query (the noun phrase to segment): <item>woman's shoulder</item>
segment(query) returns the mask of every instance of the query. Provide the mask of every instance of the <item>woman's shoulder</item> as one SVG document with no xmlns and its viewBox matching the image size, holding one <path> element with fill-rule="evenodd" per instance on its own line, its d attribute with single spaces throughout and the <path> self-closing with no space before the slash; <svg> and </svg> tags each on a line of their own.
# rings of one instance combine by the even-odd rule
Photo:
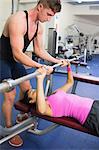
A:
<svg viewBox="0 0 99 150">
<path fill-rule="evenodd" d="M 58 95 L 62 95 L 66 94 L 66 92 L 60 89 L 58 89 L 54 91 L 51 93 L 52 94 L 48 96 Z"/>
<path fill-rule="evenodd" d="M 52 93 L 65 93 L 66 95 L 66 92 L 65 91 L 61 89 L 58 89 Z"/>
</svg>

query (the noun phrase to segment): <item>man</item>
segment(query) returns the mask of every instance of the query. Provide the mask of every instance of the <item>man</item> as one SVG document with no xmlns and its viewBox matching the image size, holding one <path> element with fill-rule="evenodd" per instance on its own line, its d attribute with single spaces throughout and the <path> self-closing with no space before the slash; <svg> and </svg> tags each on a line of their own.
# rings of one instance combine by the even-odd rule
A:
<svg viewBox="0 0 99 150">
<path fill-rule="evenodd" d="M 1 38 L 0 61 L 0 65 L 1 71 L 0 69 L 1 74 L 0 81 L 2 81 L 9 78 L 15 79 L 20 77 L 26 75 L 27 73 L 23 65 L 23 64 L 28 66 L 30 67 L 34 67 L 38 68 L 42 66 L 42 65 L 34 61 L 30 58 L 24 53 L 26 50 L 31 41 L 33 41 L 34 50 L 35 54 L 39 56 L 41 58 L 50 62 L 56 63 L 60 63 L 60 60 L 54 58 L 43 49 L 42 38 L 43 31 L 40 22 L 42 23 L 50 20 L 55 14 L 56 13 L 61 11 L 61 4 L 59 0 L 39 0 L 39 1 L 36 7 L 28 11 L 20 11 L 15 14 L 11 15 L 8 19 L 5 25 Z M 15 94 L 15 89 L 12 90 L 4 93 L 4 101 L 2 109 L 4 114 L 6 127 L 11 127 L 12 125 L 11 119 L 12 109 L 16 93 Z M 18 146 L 22 145 L 23 142 L 19 135 L 16 136 L 10 140 L 10 144 L 14 146 Z M 22 94 L 27 90 L 31 88 L 30 81 L 26 81 L 20 84 L 20 90 Z"/>
</svg>

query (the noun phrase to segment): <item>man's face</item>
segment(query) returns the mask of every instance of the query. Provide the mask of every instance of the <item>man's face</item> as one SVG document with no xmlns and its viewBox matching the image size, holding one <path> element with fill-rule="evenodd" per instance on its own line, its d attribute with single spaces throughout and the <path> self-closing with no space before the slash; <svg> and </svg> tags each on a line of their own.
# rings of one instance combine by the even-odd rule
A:
<svg viewBox="0 0 99 150">
<path fill-rule="evenodd" d="M 44 22 L 52 20 L 50 19 L 56 14 L 49 8 L 44 8 L 43 5 L 42 5 L 39 10 L 38 17 L 39 21 L 43 23 Z"/>
</svg>

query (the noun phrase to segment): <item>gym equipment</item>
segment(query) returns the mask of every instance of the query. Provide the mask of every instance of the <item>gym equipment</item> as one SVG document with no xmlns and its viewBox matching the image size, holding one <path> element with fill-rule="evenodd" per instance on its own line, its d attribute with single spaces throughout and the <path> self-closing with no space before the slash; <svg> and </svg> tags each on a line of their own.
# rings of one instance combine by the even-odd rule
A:
<svg viewBox="0 0 99 150">
<path fill-rule="evenodd" d="M 9 128 L 5 128 L 0 125 L 0 138 L 1 136 L 0 140 L 0 144 L 1 144 L 6 141 L 13 137 L 14 136 L 32 127 L 34 127 L 34 125 L 35 123 L 33 118 L 30 118 L 26 120 L 19 124 L 17 124 L 14 126 Z"/>
<path fill-rule="evenodd" d="M 55 57 L 56 49 L 56 44 L 57 40 L 56 42 L 57 38 L 57 32 L 56 32 L 55 28 L 49 28 L 48 33 L 48 52 L 54 57 Z"/>
<path fill-rule="evenodd" d="M 0 92 L 3 92 L 11 90 L 17 85 L 23 82 L 24 81 L 25 81 L 37 76 L 38 74 L 39 76 L 39 72 L 36 70 L 35 72 L 27 75 L 14 80 L 12 79 L 7 79 L 6 81 L 6 78 L 3 82 L 3 83 L 0 84 Z M 56 64 L 52 66 L 54 68 L 59 66 L 63 64 L 62 63 L 60 64 Z"/>
<path fill-rule="evenodd" d="M 67 33 L 66 35 L 67 35 L 66 39 L 68 39 L 68 37 L 72 37 L 70 38 L 72 39 L 75 46 L 79 45 L 78 46 L 78 49 L 80 53 L 80 54 L 84 54 L 84 62 L 87 63 L 85 62 L 90 61 L 92 60 L 92 56 L 94 53 L 96 49 L 94 42 L 95 37 L 98 36 L 99 36 L 99 32 L 92 35 L 87 35 L 81 32 L 80 31 L 78 27 L 74 24 L 69 25 L 66 29 Z"/>
<path fill-rule="evenodd" d="M 0 125 L 0 134 L 1 138 L 0 140 L 0 144 L 11 138 L 16 135 L 34 126 L 35 122 L 35 119 L 34 118 L 30 118 L 26 120 L 21 123 L 14 126 L 10 128 L 5 128 Z M 14 86 L 15 86 L 22 82 L 30 79 L 40 74 L 37 70 L 35 72 L 27 75 L 15 80 L 9 79 L 10 80 L 5 80 L 3 84 L 2 82 L 0 85 L 0 92 L 3 92 L 8 91 L 14 88 Z M 46 88 L 45 93 L 46 96 L 47 94 L 49 85 L 49 81 L 48 79 Z M 55 68 L 59 66 L 63 64 L 61 62 L 60 64 L 56 64 L 51 67 Z"/>
<path fill-rule="evenodd" d="M 81 61 L 82 58 L 84 58 L 84 55 L 79 55 L 81 56 L 76 55 L 71 59 L 68 60 L 72 60 L 71 63 L 72 64 L 75 66 L 75 73 L 78 73 L 78 68 L 79 66 L 83 67 L 87 67 L 87 63 Z M 64 70 L 60 68 L 56 68 L 55 71 L 57 73 L 66 73 L 66 71 L 64 71 Z"/>
<path fill-rule="evenodd" d="M 11 8 L 12 6 L 11 10 L 11 14 L 15 13 L 14 12 L 14 0 L 11 1 L 12 5 Z"/>
<path fill-rule="evenodd" d="M 37 70 L 35 72 L 27 75 L 14 80 L 12 79 L 7 79 L 6 81 L 6 78 L 3 82 L 3 83 L 0 84 L 0 92 L 3 92 L 11 90 L 17 85 L 25 81 L 37 76 L 39 73 Z M 76 56 L 75 58 L 67 60 L 71 62 L 74 60 L 79 60 L 77 59 L 84 57 L 82 56 Z M 56 64 L 51 67 L 55 68 L 59 66 L 63 64 L 62 63 L 60 64 Z"/>
<path fill-rule="evenodd" d="M 87 67 L 87 63 L 82 62 L 78 61 L 80 60 L 76 61 L 75 60 L 70 63 L 73 64 L 75 67 L 75 73 L 78 73 L 78 70 L 79 66 L 83 67 Z M 61 73 L 66 73 L 66 71 L 62 70 L 59 68 L 54 70 L 56 71 L 54 72 Z"/>
<path fill-rule="evenodd" d="M 94 133 L 93 133 L 87 129 L 86 129 L 82 126 L 74 119 L 65 117 L 57 118 L 51 117 L 40 115 L 40 114 L 36 112 L 35 105 L 36 104 L 31 105 L 27 105 L 23 103 L 20 101 L 19 101 L 15 104 L 15 108 L 19 110 L 19 111 L 23 111 L 25 113 L 29 113 L 30 118 L 26 120 L 21 123 L 14 126 L 10 128 L 5 128 L 1 126 L 0 127 L 0 136 L 2 136 L 2 138 L 0 140 L 0 144 L 1 144 L 6 141 L 13 137 L 14 136 L 28 129 L 29 129 L 29 132 L 39 135 L 41 135 L 47 133 L 55 128 L 59 126 L 59 124 L 76 129 L 84 132 L 89 133 L 93 135 L 94 135 L 98 136 Z M 99 85 L 99 78 L 92 77 L 88 76 L 87 78 L 83 76 L 79 75 L 81 76 L 75 74 L 74 76 L 74 80 L 75 79 L 78 81 L 94 84 L 95 84 Z M 37 126 L 37 117 L 42 118 L 46 120 L 56 123 L 51 126 L 41 131 L 36 128 Z M 47 84 L 45 92 L 45 95 L 47 95 L 50 83 L 51 78 L 49 78 Z M 37 70 L 35 73 L 28 77 L 31 78 L 37 75 L 38 74 Z M 56 64 L 52 67 L 54 68 L 59 66 L 62 64 Z M 75 86 L 75 90 L 77 85 L 77 83 Z M 25 81 L 27 78 L 26 76 Z M 32 128 L 32 129 L 29 128 L 33 127 Z M 16 82 L 15 84 L 17 85 Z"/>
<path fill-rule="evenodd" d="M 32 127 L 32 129 L 35 125 L 36 127 L 36 123 L 34 118 L 30 118 L 26 120 L 19 124 L 17 124 L 14 126 L 9 128 L 5 128 L 0 125 L 0 137 L 1 135 L 0 144 L 1 144 L 6 141 L 13 137 L 14 136 Z M 0 86 L 0 92 L 8 91 L 10 90 L 15 86 L 22 82 L 30 79 L 40 74 L 37 70 L 35 72 L 20 78 L 15 80 L 10 79 L 5 81 L 3 82 L 5 83 L 1 83 Z M 47 95 L 48 90 L 49 80 L 48 80 L 45 92 L 45 95 Z M 61 62 L 60 64 L 56 64 L 52 66 L 54 68 L 59 66 L 63 64 Z"/>
<path fill-rule="evenodd" d="M 15 105 L 15 107 L 16 109 L 25 113 L 29 113 L 30 117 L 30 118 L 26 120 L 21 123 L 14 126 L 10 128 L 2 128 L 4 127 L 0 126 L 0 135 L 2 135 L 3 136 L 0 141 L 0 144 L 8 140 L 14 136 L 26 130 L 27 130 L 32 133 L 38 135 L 42 135 L 47 133 L 51 131 L 57 127 L 59 127 L 61 125 L 71 128 L 93 135 L 97 136 L 97 134 L 92 132 L 89 130 L 85 128 L 74 119 L 73 118 L 65 117 L 53 118 L 55 117 L 49 117 L 44 115 L 40 115 L 40 114 L 36 112 L 35 105 L 36 104 L 31 105 L 27 105 L 23 103 L 20 101 L 18 101 Z M 72 91 L 72 93 L 75 93 L 76 88 L 79 81 L 82 82 L 93 84 L 99 85 L 99 77 L 88 76 L 84 76 L 80 74 L 74 74 L 74 85 Z M 37 129 L 37 117 L 40 118 L 53 122 L 55 124 L 53 124 L 45 129 L 41 130 Z M 46 94 L 47 96 L 48 86 L 48 85 L 46 87 Z M 48 81 L 47 84 L 49 84 L 50 81 Z M 29 128 L 33 127 L 32 128 L 32 129 Z"/>
<path fill-rule="evenodd" d="M 37 135 L 42 135 L 47 133 L 55 128 L 60 126 L 61 125 L 74 129 L 78 130 L 79 131 L 84 132 L 95 136 L 99 136 L 97 134 L 93 132 L 88 129 L 87 129 L 81 125 L 78 121 L 72 118 L 68 117 L 50 117 L 43 115 L 42 115 L 37 112 L 36 111 L 35 104 L 31 105 L 27 105 L 21 102 L 22 101 L 17 101 L 19 102 L 16 102 L 15 107 L 17 110 L 22 111 L 25 113 L 29 113 L 27 112 L 31 113 L 31 117 L 35 118 L 36 117 L 46 120 L 53 122 L 55 124 L 53 124 L 45 129 L 41 130 L 37 129 L 37 125 L 35 128 L 31 129 L 29 129 L 29 133 L 30 132 Z M 80 74 L 74 74 L 74 79 L 76 83 L 76 84 L 74 84 L 72 91 L 72 93 L 75 93 L 76 88 L 79 81 L 82 82 L 93 84 L 99 85 L 99 77 L 89 76 L 84 76 Z"/>
<path fill-rule="evenodd" d="M 99 38 L 99 32 L 97 32 L 91 35 L 89 35 L 87 44 L 87 48 L 89 52 L 89 56 L 93 56 L 91 55 L 98 52 L 96 52 L 97 48 L 99 48 L 98 40 Z M 87 58 L 90 60 L 91 60 L 91 57 Z"/>
</svg>

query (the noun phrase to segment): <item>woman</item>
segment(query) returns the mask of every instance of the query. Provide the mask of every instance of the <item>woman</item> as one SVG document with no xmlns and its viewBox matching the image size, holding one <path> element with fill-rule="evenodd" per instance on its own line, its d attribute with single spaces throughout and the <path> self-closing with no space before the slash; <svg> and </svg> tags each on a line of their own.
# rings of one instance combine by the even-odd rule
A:
<svg viewBox="0 0 99 150">
<path fill-rule="evenodd" d="M 37 70 L 41 73 L 41 74 L 37 76 L 37 90 L 33 90 L 33 89 L 30 90 L 25 93 L 25 100 L 28 100 L 30 104 L 36 102 L 37 107 L 37 111 L 43 115 L 45 115 L 53 117 L 60 117 L 65 116 L 72 117 L 78 120 L 81 124 L 87 128 L 88 128 L 99 135 L 99 101 L 94 100 L 90 98 L 81 97 L 73 94 L 66 93 L 72 86 L 74 82 L 72 72 L 70 65 L 70 63 L 66 63 L 68 64 L 67 67 L 68 76 L 67 81 L 63 86 L 58 89 L 49 96 L 45 98 L 44 93 L 43 82 L 45 77 L 47 73 L 46 69 L 43 67 Z"/>
</svg>

